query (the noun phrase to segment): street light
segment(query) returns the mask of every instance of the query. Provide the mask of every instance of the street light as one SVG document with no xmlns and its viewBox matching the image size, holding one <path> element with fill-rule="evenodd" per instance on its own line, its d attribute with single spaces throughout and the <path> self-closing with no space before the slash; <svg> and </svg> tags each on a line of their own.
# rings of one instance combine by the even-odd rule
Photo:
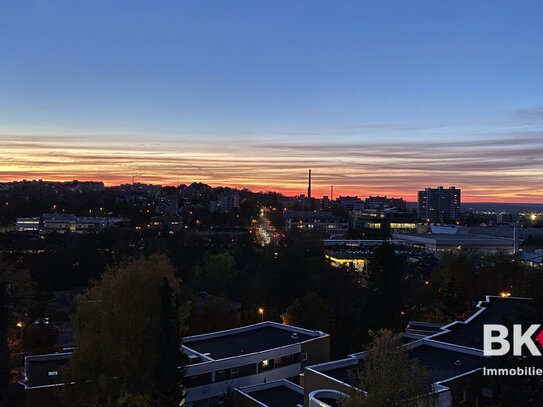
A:
<svg viewBox="0 0 543 407">
<path fill-rule="evenodd" d="M 261 320 L 263 323 L 264 319 L 264 315 L 265 311 L 264 308 L 260 307 L 258 310 L 259 315 L 261 315 Z"/>
<path fill-rule="evenodd" d="M 16 327 L 20 330 L 20 334 L 19 338 L 21 342 L 21 348 L 23 348 L 23 331 L 24 325 L 23 321 L 19 321 L 16 323 Z"/>
</svg>

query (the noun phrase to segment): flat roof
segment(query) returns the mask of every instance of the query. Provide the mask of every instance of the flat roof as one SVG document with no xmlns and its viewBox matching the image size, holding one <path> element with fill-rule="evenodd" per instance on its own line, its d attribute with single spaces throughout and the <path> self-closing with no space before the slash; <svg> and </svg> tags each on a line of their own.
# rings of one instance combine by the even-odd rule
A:
<svg viewBox="0 0 543 407">
<path fill-rule="evenodd" d="M 430 234 L 404 233 L 394 233 L 394 239 L 402 239 L 409 238 L 413 239 L 429 241 L 430 240 L 447 242 L 462 241 L 468 242 L 493 241 L 499 241 L 508 242 L 513 239 L 508 238 L 493 236 L 480 235 L 470 234 L 448 234 L 442 233 L 438 234 L 434 233 Z"/>
<path fill-rule="evenodd" d="M 215 360 L 261 352 L 273 349 L 304 342 L 308 340 L 327 335 L 319 331 L 312 331 L 271 322 L 266 322 L 258 324 L 209 334 L 199 335 L 185 338 L 183 342 L 183 346 Z"/>
<path fill-rule="evenodd" d="M 261 390 L 249 391 L 244 391 L 242 388 L 241 392 L 246 394 L 269 407 L 296 407 L 304 404 L 304 397 L 303 392 L 295 390 L 283 384 L 278 384 L 277 386 L 266 388 Z"/>
<path fill-rule="evenodd" d="M 519 258 L 521 261 L 534 262 L 543 262 L 543 252 L 521 252 L 517 254 Z"/>
<path fill-rule="evenodd" d="M 30 356 L 25 357 L 25 373 L 26 379 L 24 383 L 26 388 L 31 387 L 49 386 L 61 383 L 59 375 L 60 369 L 66 365 L 70 359 L 71 353 L 56 353 L 54 354 Z"/>
<path fill-rule="evenodd" d="M 506 324 L 511 323 L 520 319 L 521 313 L 529 308 L 531 303 L 531 299 L 524 298 L 502 297 L 489 296 L 486 301 L 480 302 L 478 306 L 479 310 L 473 315 L 465 321 L 457 321 L 443 327 L 441 332 L 431 336 L 430 338 L 437 341 L 454 344 L 476 349 L 483 349 L 483 325 L 488 324 Z"/>
<path fill-rule="evenodd" d="M 410 357 L 417 359 L 428 373 L 428 379 L 429 383 L 433 383 L 446 380 L 483 367 L 492 367 L 496 363 L 493 359 L 453 349 L 447 349 L 443 345 L 435 344 L 420 343 L 415 345 L 412 349 L 408 350 Z M 364 360 L 353 356 L 350 364 L 347 359 L 329 363 L 329 367 L 325 366 L 317 368 L 316 370 L 327 376 L 353 386 L 358 386 L 360 379 L 360 374 L 364 368 Z"/>
<path fill-rule="evenodd" d="M 320 372 L 330 377 L 342 382 L 353 386 L 357 386 L 359 384 L 360 374 L 364 367 L 364 359 L 352 359 L 357 361 L 349 365 L 336 367 L 331 366 L 331 367 L 328 371 L 326 368 L 317 370 Z"/>
<path fill-rule="evenodd" d="M 413 243 L 424 244 L 437 247 L 449 247 L 467 245 L 486 247 L 504 247 L 502 248 L 512 247 L 513 243 L 513 239 L 509 238 L 468 234 L 427 234 L 405 233 L 393 233 L 393 237 L 394 241 L 404 243 L 408 242 Z"/>
<path fill-rule="evenodd" d="M 421 365 L 425 368 L 428 374 L 429 383 L 433 383 L 449 379 L 486 366 L 487 367 L 492 367 L 496 364 L 494 360 L 483 356 L 479 356 L 448 349 L 423 344 L 414 348 L 410 351 L 410 355 L 419 361 Z"/>
</svg>

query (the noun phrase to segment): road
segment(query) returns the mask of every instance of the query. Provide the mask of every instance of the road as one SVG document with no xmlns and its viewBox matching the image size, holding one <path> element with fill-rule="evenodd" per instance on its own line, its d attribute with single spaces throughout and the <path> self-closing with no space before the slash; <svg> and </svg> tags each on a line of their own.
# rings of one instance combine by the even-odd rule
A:
<svg viewBox="0 0 543 407">
<path fill-rule="evenodd" d="M 276 245 L 279 239 L 279 235 L 275 229 L 271 224 L 268 217 L 269 210 L 263 207 L 260 211 L 257 219 L 255 223 L 255 236 L 258 243 L 263 247 L 271 245 Z"/>
</svg>

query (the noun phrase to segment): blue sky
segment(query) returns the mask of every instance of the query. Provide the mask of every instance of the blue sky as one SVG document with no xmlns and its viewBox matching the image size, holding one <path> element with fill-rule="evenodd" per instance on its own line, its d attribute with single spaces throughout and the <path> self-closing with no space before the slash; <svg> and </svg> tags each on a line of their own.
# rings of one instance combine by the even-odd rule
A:
<svg viewBox="0 0 543 407">
<path fill-rule="evenodd" d="M 439 150 L 442 143 L 479 141 L 473 161 L 490 160 L 498 174 L 505 169 L 500 158 L 484 149 L 485 140 L 502 140 L 502 149 L 514 138 L 530 139 L 523 152 L 543 147 L 543 1 L 154 1 L 0 0 L 0 132 L 8 159 L 0 163 L 0 178 L 17 177 L 25 173 L 61 178 L 63 172 L 44 163 L 32 167 L 22 159 L 28 137 L 54 160 L 54 151 L 45 137 L 60 137 L 62 147 L 77 150 L 82 136 L 96 138 L 94 148 L 112 148 L 108 143 L 129 144 L 130 148 L 161 143 L 182 152 L 186 149 L 203 161 L 215 154 L 209 145 L 237 145 L 238 156 L 232 151 L 230 161 L 247 155 L 276 159 L 281 150 L 270 150 L 269 145 L 293 143 L 298 152 L 309 146 L 317 150 L 312 157 L 318 167 L 322 149 L 342 147 L 340 161 L 349 162 L 348 146 L 373 151 L 376 142 L 417 150 L 417 143 L 429 143 Z M 349 180 L 333 179 L 334 166 L 323 166 L 323 183 L 335 182 L 350 192 L 402 192 L 401 186 L 393 186 L 385 171 L 398 153 L 383 157 L 383 189 L 356 170 L 358 162 L 339 171 L 349 175 Z M 508 183 L 485 178 L 490 174 L 470 172 L 475 181 L 462 184 L 476 199 L 483 185 L 500 185 L 500 196 L 524 179 L 543 176 L 542 164 L 536 157 L 527 175 L 525 155 L 517 154 L 518 167 L 507 166 Z M 453 182 L 454 159 L 446 174 L 432 181 L 430 165 L 417 166 L 416 184 Z M 109 175 L 97 165 L 92 172 L 77 172 L 77 163 L 93 157 L 81 156 L 65 164 L 65 178 Z M 257 180 L 244 179 L 241 185 L 257 188 L 281 188 L 281 180 L 262 176 Z M 528 183 L 510 199 L 517 200 L 530 193 L 530 200 L 543 198 L 543 192 Z M 285 170 L 297 160 L 289 152 L 282 163 Z M 212 183 L 239 184 L 231 179 L 202 179 Z M 164 172 L 166 168 L 158 162 L 147 171 Z M 295 180 L 290 180 L 289 191 L 299 188 Z M 149 180 L 165 182 L 173 175 Z M 298 169 L 287 173 L 297 178 Z M 180 174 L 182 179 L 199 174 Z"/>
</svg>

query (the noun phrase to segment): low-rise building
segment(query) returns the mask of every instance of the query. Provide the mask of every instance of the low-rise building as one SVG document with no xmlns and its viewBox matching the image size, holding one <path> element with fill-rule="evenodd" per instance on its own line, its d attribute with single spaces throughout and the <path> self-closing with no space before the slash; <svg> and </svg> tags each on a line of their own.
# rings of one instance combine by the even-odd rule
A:
<svg viewBox="0 0 543 407">
<path fill-rule="evenodd" d="M 364 201 L 357 196 L 351 197 L 353 196 L 339 196 L 335 201 L 338 208 L 345 211 L 362 210 L 364 209 Z"/>
<path fill-rule="evenodd" d="M 87 233 L 98 232 L 122 223 L 122 218 L 110 217 L 78 217 L 72 214 L 45 214 L 40 217 L 22 218 L 17 218 L 17 231 L 29 231 L 47 233 L 65 233 L 69 232 L 78 233 Z"/>
<path fill-rule="evenodd" d="M 325 233 L 329 236 L 343 236 L 348 230 L 348 223 L 346 219 L 334 216 L 331 212 L 327 212 L 323 211 L 319 212 L 315 211 L 285 211 L 283 216 L 284 216 L 288 229 L 292 230 L 307 231 L 313 231 Z"/>
<path fill-rule="evenodd" d="M 187 391 L 187 405 L 194 407 L 217 405 L 231 389 L 283 379 L 296 378 L 303 371 L 304 367 L 312 364 L 316 361 L 328 361 L 330 356 L 330 336 L 320 331 L 312 331 L 271 322 L 264 322 L 256 325 L 189 337 L 183 341 L 183 350 L 189 359 L 189 363 L 185 376 Z"/>
<path fill-rule="evenodd" d="M 493 377 L 483 375 L 484 368 L 495 368 L 498 364 L 498 360 L 484 355 L 483 344 L 483 328 L 485 324 L 494 323 L 508 324 L 520 319 L 523 311 L 529 307 L 533 300 L 523 298 L 489 296 L 483 301 L 479 302 L 476 312 L 465 321 L 458 321 L 445 325 L 411 322 L 403 337 L 405 343 L 403 347 L 411 357 L 417 360 L 428 374 L 428 384 L 432 390 L 430 394 L 417 398 L 429 402 L 420 404 L 435 407 L 443 407 L 489 405 L 497 400 L 501 392 Z M 354 389 L 360 389 L 360 374 L 364 368 L 365 352 L 350 355 L 343 359 L 306 367 L 303 374 L 304 399 L 306 407 L 332 407 L 342 395 L 348 394 Z"/>
<path fill-rule="evenodd" d="M 400 211 L 406 211 L 407 207 L 406 201 L 402 198 L 390 198 L 386 196 L 371 196 L 365 199 L 365 209 L 374 209 L 379 210 L 392 209 L 396 209 Z"/>
<path fill-rule="evenodd" d="M 514 243 L 513 239 L 498 237 L 468 234 L 431 233 L 427 234 L 405 233 L 393 233 L 393 241 L 397 244 L 402 244 L 410 247 L 417 248 L 432 252 L 445 252 L 450 251 L 454 252 L 464 248 L 468 248 L 483 252 L 496 252 L 503 251 L 512 253 L 514 250 Z"/>
<path fill-rule="evenodd" d="M 330 336 L 324 333 L 267 321 L 248 326 L 184 338 L 181 347 L 189 362 L 185 369 L 186 406 L 191 407 L 218 406 L 234 389 L 284 379 L 296 380 L 306 366 L 325 362 L 330 359 Z M 25 357 L 25 378 L 23 382 L 25 393 L 26 406 L 57 406 L 53 393 L 57 387 L 63 385 L 59 375 L 59 370 L 69 362 L 71 352 L 46 355 L 29 356 Z"/>
<path fill-rule="evenodd" d="M 375 210 L 355 211 L 349 212 L 349 225 L 350 229 L 356 232 L 371 234 L 376 232 L 380 234 L 387 235 L 392 232 L 407 231 L 414 231 L 417 227 L 417 213 L 405 211 L 400 211 L 393 209 L 386 209 L 384 210 Z"/>
<path fill-rule="evenodd" d="M 40 230 L 41 218 L 39 217 L 27 217 L 25 218 L 17 218 L 16 223 L 16 230 L 20 232 L 37 232 Z"/>
<path fill-rule="evenodd" d="M 537 250 L 533 252 L 519 252 L 517 255 L 517 259 L 523 264 L 533 268 L 543 268 L 543 250 Z"/>
</svg>

